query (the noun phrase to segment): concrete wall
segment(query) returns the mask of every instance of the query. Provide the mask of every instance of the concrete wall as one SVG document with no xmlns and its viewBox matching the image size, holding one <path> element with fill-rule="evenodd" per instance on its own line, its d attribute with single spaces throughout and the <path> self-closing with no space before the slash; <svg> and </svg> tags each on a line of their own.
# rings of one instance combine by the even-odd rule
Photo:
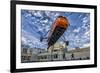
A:
<svg viewBox="0 0 100 73">
<path fill-rule="evenodd" d="M 90 57 L 90 50 L 83 50 L 85 51 L 80 51 L 76 52 L 78 51 L 74 52 L 70 52 L 65 54 L 66 56 L 66 60 L 69 60 L 74 59 L 72 60 L 81 59 L 89 59 Z M 74 58 L 72 58 L 72 53 L 74 56 Z"/>
</svg>

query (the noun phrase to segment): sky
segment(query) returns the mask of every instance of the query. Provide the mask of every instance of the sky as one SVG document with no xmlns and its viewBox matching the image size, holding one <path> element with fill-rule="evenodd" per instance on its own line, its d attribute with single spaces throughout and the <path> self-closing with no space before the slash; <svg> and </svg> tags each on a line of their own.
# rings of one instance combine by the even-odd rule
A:
<svg viewBox="0 0 100 73">
<path fill-rule="evenodd" d="M 26 10 L 22 9 L 21 12 L 21 39 L 22 47 L 26 47 L 35 48 L 33 47 L 44 49 L 42 48 L 47 48 L 48 44 L 47 46 L 47 42 L 46 39 L 44 39 L 41 43 L 40 38 L 41 36 L 45 38 L 47 37 L 48 37 L 48 34 L 52 25 L 52 24 L 58 16 L 62 16 L 66 17 L 69 21 L 70 25 L 66 30 L 64 33 L 57 42 L 63 43 L 64 41 L 62 40 L 69 41 L 69 47 L 68 45 L 69 49 L 70 49 L 78 47 L 88 47 L 90 44 L 90 13 L 74 12 L 69 12 L 53 11 L 49 11 L 33 10 Z M 64 36 L 65 38 L 65 39 L 63 38 Z"/>
</svg>

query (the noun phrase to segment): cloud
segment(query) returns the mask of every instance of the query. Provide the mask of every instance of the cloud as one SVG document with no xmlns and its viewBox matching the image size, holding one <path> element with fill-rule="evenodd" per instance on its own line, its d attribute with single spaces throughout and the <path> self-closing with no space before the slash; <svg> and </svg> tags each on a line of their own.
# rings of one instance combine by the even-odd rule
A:
<svg viewBox="0 0 100 73">
<path fill-rule="evenodd" d="M 27 45 L 31 47 L 32 49 L 34 47 L 41 48 L 41 47 L 45 49 L 46 47 L 45 43 L 42 42 L 42 44 L 39 39 L 38 39 L 33 36 L 29 35 L 25 34 L 27 35 L 22 35 L 22 40 L 21 40 L 24 45 Z M 43 47 L 43 45 L 44 45 L 44 46 Z"/>
<path fill-rule="evenodd" d="M 21 39 L 22 43 L 24 44 L 28 44 L 28 43 L 26 38 L 22 36 Z"/>
<path fill-rule="evenodd" d="M 90 36 L 90 31 L 88 31 L 83 34 L 86 36 Z"/>
<path fill-rule="evenodd" d="M 78 28 L 73 30 L 73 32 L 79 33 L 78 32 L 80 31 L 80 27 Z"/>
<path fill-rule="evenodd" d="M 43 42 L 40 42 L 40 38 L 41 36 L 46 37 L 48 36 L 47 32 L 49 31 L 52 24 L 56 18 L 57 16 L 61 15 L 67 17 L 70 22 L 71 25 L 68 28 L 65 32 L 64 34 L 65 38 L 65 40 L 70 42 L 69 47 L 74 48 L 78 46 L 79 47 L 81 47 L 88 42 L 89 44 L 90 38 L 90 17 L 88 13 L 84 13 L 70 12 L 63 12 L 47 11 L 31 10 L 25 10 L 23 11 L 22 9 L 22 16 L 21 14 L 22 20 L 21 18 L 22 22 L 22 40 L 24 44 L 27 44 L 31 46 L 31 47 L 46 48 L 47 46 L 47 41 Z M 58 40 L 62 41 L 61 39 Z M 78 42 L 79 40 L 80 44 Z"/>
<path fill-rule="evenodd" d="M 91 46 L 90 45 L 90 43 L 87 43 L 83 45 L 82 48 L 87 47 Z"/>
</svg>

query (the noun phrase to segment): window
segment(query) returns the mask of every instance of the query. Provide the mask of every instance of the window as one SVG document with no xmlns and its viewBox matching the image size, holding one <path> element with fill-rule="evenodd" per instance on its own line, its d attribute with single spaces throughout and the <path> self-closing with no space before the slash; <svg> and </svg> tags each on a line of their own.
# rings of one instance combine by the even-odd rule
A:
<svg viewBox="0 0 100 73">
<path fill-rule="evenodd" d="M 55 53 L 54 58 L 58 58 L 58 55 L 56 54 Z"/>
<path fill-rule="evenodd" d="M 27 53 L 27 49 L 25 48 L 23 48 L 23 53 Z"/>
</svg>

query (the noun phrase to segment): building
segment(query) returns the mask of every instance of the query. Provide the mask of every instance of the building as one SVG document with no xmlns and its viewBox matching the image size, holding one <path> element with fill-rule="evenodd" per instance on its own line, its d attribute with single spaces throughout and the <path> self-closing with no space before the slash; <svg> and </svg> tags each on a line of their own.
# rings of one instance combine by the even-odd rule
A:
<svg viewBox="0 0 100 73">
<path fill-rule="evenodd" d="M 32 50 L 27 48 L 22 48 L 21 51 L 21 62 L 27 62 L 31 60 L 32 52 Z"/>
<path fill-rule="evenodd" d="M 83 60 L 90 59 L 90 47 L 86 47 L 86 48 L 75 49 L 67 52 L 66 55 L 66 59 L 69 60 Z"/>
<path fill-rule="evenodd" d="M 69 50 L 68 52 L 66 44 L 63 44 L 63 45 L 60 43 L 56 43 L 55 45 L 50 47 L 48 50 L 44 49 L 36 48 L 30 48 L 32 49 L 28 48 L 24 48 L 22 49 L 22 53 L 21 58 L 22 56 L 22 62 L 39 62 L 54 61 L 63 61 L 66 60 L 64 61 L 73 60 L 85 60 L 90 59 L 90 47 L 84 48 L 80 48 L 72 50 Z"/>
<path fill-rule="evenodd" d="M 38 54 L 39 60 L 40 61 L 55 61 L 68 60 L 83 60 L 90 59 L 90 47 L 84 48 L 80 48 L 72 50 L 69 50 L 68 52 L 66 44 L 61 45 L 60 43 L 56 43 L 53 47 L 52 45 L 48 50 L 48 52 L 43 52 L 45 53 Z"/>
<path fill-rule="evenodd" d="M 28 62 L 35 62 L 39 61 L 38 58 L 38 54 L 41 53 L 45 52 L 45 49 L 33 48 L 22 48 L 21 51 L 21 61 L 22 63 L 25 62 L 23 63 Z"/>
</svg>

